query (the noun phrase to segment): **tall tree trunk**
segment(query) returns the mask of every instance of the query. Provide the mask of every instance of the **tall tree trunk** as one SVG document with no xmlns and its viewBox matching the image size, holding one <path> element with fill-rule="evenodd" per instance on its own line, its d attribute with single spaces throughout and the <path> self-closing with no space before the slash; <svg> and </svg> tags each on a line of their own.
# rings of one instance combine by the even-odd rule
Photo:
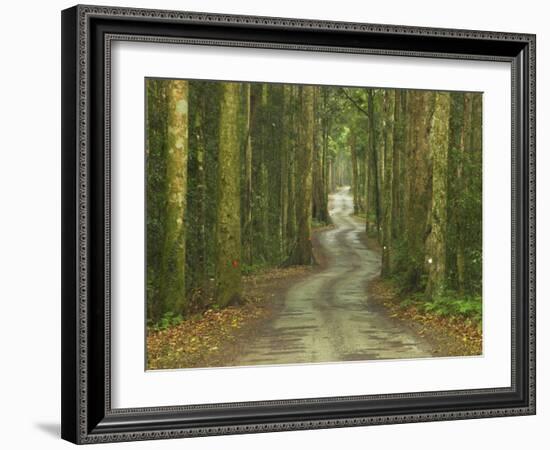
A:
<svg viewBox="0 0 550 450">
<path fill-rule="evenodd" d="M 327 201 L 328 197 L 325 192 L 324 181 L 324 167 L 323 165 L 324 141 L 321 108 L 321 99 L 320 95 L 321 91 L 321 87 L 315 87 L 314 124 L 314 138 L 313 161 L 313 216 L 319 223 L 327 223 L 329 219 L 328 214 Z"/>
<path fill-rule="evenodd" d="M 269 188 L 269 182 L 267 162 L 267 154 L 269 142 L 268 134 L 270 126 L 268 114 L 268 101 L 269 93 L 268 86 L 265 82 L 261 87 L 261 108 L 261 122 L 260 120 L 261 127 L 260 132 L 261 136 L 260 155 L 258 200 L 258 210 L 260 218 L 260 254 L 263 262 L 269 261 L 269 251 L 268 247 L 269 237 L 269 212 L 268 208 Z"/>
<path fill-rule="evenodd" d="M 327 219 L 329 219 L 328 208 L 328 196 L 331 191 L 330 178 L 330 165 L 328 151 L 330 123 L 330 117 L 328 113 L 328 89 L 322 89 L 323 109 L 322 131 L 323 141 L 323 175 L 324 197 L 326 201 L 327 211 Z"/>
<path fill-rule="evenodd" d="M 370 184 L 368 197 L 367 201 L 369 206 L 369 211 L 367 211 L 367 231 L 369 231 L 369 221 L 371 217 L 375 217 L 375 225 L 377 236 L 380 237 L 381 212 L 380 201 L 380 159 L 378 153 L 378 148 L 379 144 L 377 140 L 377 123 L 375 109 L 375 103 L 376 93 L 374 89 L 368 89 L 368 96 L 369 140 L 369 149 L 368 168 L 369 172 L 368 179 Z"/>
<path fill-rule="evenodd" d="M 243 244 L 242 255 L 245 262 L 250 265 L 252 264 L 252 239 L 253 235 L 252 230 L 252 148 L 251 126 L 252 122 L 251 116 L 252 112 L 251 103 L 251 86 L 248 82 L 245 87 L 246 121 L 244 159 L 244 178 L 243 182 L 244 196 L 242 216 L 243 216 Z"/>
<path fill-rule="evenodd" d="M 218 166 L 218 199 L 216 219 L 216 303 L 220 306 L 225 306 L 231 303 L 237 303 L 241 297 L 241 269 L 240 265 L 241 253 L 240 202 L 240 158 L 238 122 L 239 85 L 235 83 L 223 83 L 223 91 L 220 108 L 220 120 Z"/>
<path fill-rule="evenodd" d="M 392 177 L 394 168 L 393 162 L 394 146 L 393 138 L 394 128 L 395 102 L 395 90 L 385 90 L 384 95 L 384 159 L 383 200 L 383 216 L 382 239 L 382 266 L 381 271 L 383 276 L 389 275 L 391 271 L 392 244 L 392 208 L 393 194 L 392 196 L 393 181 Z"/>
<path fill-rule="evenodd" d="M 167 171 L 166 175 L 167 185 L 165 231 L 163 248 L 162 267 L 163 310 L 184 315 L 186 311 L 185 272 L 185 238 L 186 226 L 185 221 L 187 178 L 188 140 L 188 81 L 173 80 L 169 82 L 167 90 L 168 102 L 167 149 Z"/>
<path fill-rule="evenodd" d="M 411 146 L 407 163 L 408 165 L 409 198 L 407 211 L 406 230 L 407 256 L 408 262 L 407 279 L 409 287 L 420 287 L 421 279 L 425 266 L 425 241 L 427 236 L 428 226 L 427 212 L 431 203 L 431 181 L 429 135 L 433 106 L 434 92 L 413 90 L 409 92 L 410 101 L 409 118 L 412 127 L 411 134 Z"/>
<path fill-rule="evenodd" d="M 193 281 L 193 287 L 204 287 L 206 276 L 206 266 L 207 262 L 206 247 L 206 210 L 207 198 L 205 162 L 205 141 L 204 118 L 205 111 L 204 102 L 204 98 L 200 98 L 200 102 L 196 107 L 194 128 L 196 136 L 195 143 L 196 147 L 195 151 L 196 167 L 196 199 L 193 203 L 194 211 L 194 226 L 196 231 L 194 236 L 196 249 L 193 253 L 196 259 L 192 261 L 194 274 Z M 194 256 L 188 254 L 187 258 Z"/>
<path fill-rule="evenodd" d="M 472 93 L 464 93 L 464 115 L 461 140 L 461 145 L 459 151 L 457 170 L 457 177 L 458 195 L 464 196 L 466 189 L 464 173 L 464 165 L 466 150 L 470 148 L 471 136 L 472 100 Z M 458 290 L 462 295 L 465 290 L 465 217 L 464 205 L 459 205 L 457 213 L 457 272 Z"/>
<path fill-rule="evenodd" d="M 289 166 L 290 162 L 289 158 L 290 146 L 290 131 L 291 109 L 290 105 L 291 97 L 291 87 L 288 85 L 283 85 L 283 109 L 282 132 L 281 161 L 281 180 L 280 184 L 281 188 L 281 202 L 280 209 L 281 215 L 282 253 L 283 257 L 287 255 L 288 240 L 287 236 L 288 224 L 289 184 L 288 182 L 289 174 Z"/>
<path fill-rule="evenodd" d="M 402 208 L 402 204 L 403 200 L 401 187 L 404 181 L 401 177 L 401 157 L 405 144 L 404 127 L 405 123 L 404 108 L 404 93 L 399 89 L 395 89 L 395 96 L 394 120 L 393 135 L 392 181 L 392 200 L 391 223 L 391 234 L 392 242 L 396 241 L 401 238 L 400 234 L 402 230 L 400 212 Z M 391 271 L 395 270 L 395 257 L 390 260 Z"/>
<path fill-rule="evenodd" d="M 436 92 L 435 97 L 434 113 L 432 117 L 429 143 L 432 162 L 432 192 L 430 233 L 428 237 L 427 246 L 428 279 L 426 289 L 426 294 L 429 299 L 436 299 L 442 296 L 445 288 L 446 265 L 445 236 L 447 221 L 447 173 L 449 138 L 450 93 Z"/>
<path fill-rule="evenodd" d="M 477 230 L 482 230 L 483 211 L 482 204 L 483 178 L 482 174 L 483 168 L 482 134 L 483 130 L 482 93 L 474 93 L 472 101 L 472 118 L 471 127 L 472 131 L 471 148 L 469 154 L 469 167 L 468 186 L 470 191 L 468 196 L 469 200 L 468 210 L 470 213 L 467 221 L 469 225 L 467 234 L 470 238 L 468 242 L 469 254 L 469 263 L 466 272 L 466 290 L 473 292 L 481 292 L 482 288 L 482 260 L 483 238 L 482 233 Z"/>
<path fill-rule="evenodd" d="M 351 156 L 352 172 L 352 190 L 353 200 L 354 214 L 359 214 L 359 188 L 357 155 L 356 140 L 355 136 L 352 131 L 349 139 L 349 143 Z"/>
<path fill-rule="evenodd" d="M 458 184 L 459 179 L 458 172 L 458 167 L 463 154 L 464 97 L 464 93 L 458 92 L 451 92 L 451 103 L 449 123 L 449 143 L 447 177 L 447 201 L 446 260 L 447 282 L 451 288 L 458 290 L 457 257 L 459 232 L 458 228 L 460 200 L 461 193 Z"/>
<path fill-rule="evenodd" d="M 289 163 L 288 174 L 288 189 L 287 220 L 286 233 L 287 249 L 286 254 L 289 255 L 294 245 L 296 232 L 296 144 L 297 126 L 296 122 L 297 114 L 296 108 L 297 98 L 297 86 L 288 86 L 289 104 L 288 119 L 285 123 L 284 133 L 289 136 L 288 159 Z"/>
<path fill-rule="evenodd" d="M 167 124 L 168 106 L 166 100 L 166 93 L 168 84 L 165 80 L 149 79 L 146 81 L 147 91 L 147 106 L 146 155 L 147 197 L 146 201 L 147 209 L 146 213 L 147 221 L 147 320 L 153 324 L 160 320 L 163 313 L 165 295 L 163 274 L 163 252 L 165 228 L 164 224 L 166 211 L 165 207 L 167 191 L 166 169 L 167 159 Z"/>
<path fill-rule="evenodd" d="M 297 197 L 296 201 L 297 235 L 296 243 L 288 261 L 291 264 L 307 265 L 312 263 L 311 224 L 312 200 L 312 166 L 313 144 L 314 120 L 314 88 L 311 86 L 303 86 L 301 89 L 301 99 L 300 124 L 301 122 L 300 145 L 297 153 L 297 168 L 296 173 L 297 177 L 296 190 Z"/>
</svg>

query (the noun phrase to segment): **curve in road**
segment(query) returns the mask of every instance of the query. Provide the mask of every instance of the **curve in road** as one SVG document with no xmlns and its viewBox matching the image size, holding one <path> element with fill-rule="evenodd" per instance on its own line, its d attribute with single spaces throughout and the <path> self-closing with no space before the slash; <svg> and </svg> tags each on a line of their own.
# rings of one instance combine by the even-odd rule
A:
<svg viewBox="0 0 550 450">
<path fill-rule="evenodd" d="M 369 305 L 366 293 L 366 283 L 380 272 L 380 258 L 378 254 L 367 248 L 360 238 L 365 225 L 352 216 L 353 200 L 348 188 L 342 188 L 331 196 L 332 208 L 330 212 L 334 228 L 319 235 L 319 244 L 328 258 L 328 268 L 309 277 L 289 289 L 284 300 L 284 304 L 276 316 L 242 352 L 236 364 L 243 366 L 322 362 L 355 361 L 387 359 L 404 359 L 431 356 L 430 349 L 413 334 L 388 319 Z"/>
</svg>

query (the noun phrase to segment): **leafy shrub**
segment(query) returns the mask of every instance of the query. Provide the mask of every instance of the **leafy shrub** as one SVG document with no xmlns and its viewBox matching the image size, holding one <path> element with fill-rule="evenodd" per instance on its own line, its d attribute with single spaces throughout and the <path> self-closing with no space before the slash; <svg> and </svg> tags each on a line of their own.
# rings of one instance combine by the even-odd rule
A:
<svg viewBox="0 0 550 450">
<path fill-rule="evenodd" d="M 427 312 L 433 313 L 444 317 L 457 316 L 468 318 L 476 322 L 481 322 L 482 318 L 482 300 L 480 296 L 466 297 L 459 297 L 447 294 L 447 295 L 432 301 L 420 303 L 421 309 Z"/>
<path fill-rule="evenodd" d="M 179 325 L 183 320 L 182 315 L 174 313 L 170 311 L 164 314 L 161 318 L 152 328 L 157 331 L 160 330 L 165 330 L 171 327 Z"/>
</svg>

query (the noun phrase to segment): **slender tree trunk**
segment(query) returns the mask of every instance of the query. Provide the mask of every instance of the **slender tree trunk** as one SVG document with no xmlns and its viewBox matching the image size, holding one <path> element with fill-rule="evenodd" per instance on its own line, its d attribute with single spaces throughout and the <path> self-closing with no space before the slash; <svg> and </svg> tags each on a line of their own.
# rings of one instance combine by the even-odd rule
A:
<svg viewBox="0 0 550 450">
<path fill-rule="evenodd" d="M 258 203 L 260 219 L 260 237 L 262 261 L 266 263 L 269 259 L 268 241 L 269 237 L 269 214 L 268 207 L 269 187 L 269 183 L 267 161 L 267 155 L 269 140 L 268 135 L 269 125 L 268 110 L 267 112 L 269 94 L 268 85 L 264 83 L 261 89 L 261 135 L 259 185 L 259 199 Z"/>
<path fill-rule="evenodd" d="M 323 171 L 323 141 L 321 117 L 320 91 L 320 87 L 315 87 L 314 124 L 314 138 L 313 161 L 313 216 L 319 223 L 328 223 L 327 197 L 325 194 Z"/>
<path fill-rule="evenodd" d="M 380 237 L 381 212 L 380 201 L 380 165 L 378 153 L 378 148 L 376 124 L 375 109 L 375 100 L 376 94 L 374 89 L 369 89 L 368 94 L 369 133 L 369 157 L 368 168 L 370 172 L 368 176 L 370 184 L 368 198 L 368 203 L 371 210 L 367 212 L 367 216 L 375 216 L 375 225 L 377 236 Z M 369 229 L 369 219 L 367 219 L 367 232 Z"/>
<path fill-rule="evenodd" d="M 239 302 L 241 295 L 241 269 L 240 265 L 241 253 L 240 204 L 240 158 L 238 122 L 239 85 L 235 83 L 224 83 L 220 111 L 219 151 L 218 160 L 218 199 L 216 219 L 216 245 L 217 249 L 216 266 L 216 302 L 220 307 Z"/>
<path fill-rule="evenodd" d="M 385 136 L 384 157 L 384 162 L 383 203 L 382 251 L 382 266 L 381 271 L 383 276 L 389 275 L 391 271 L 392 241 L 392 203 L 393 197 L 392 195 L 393 181 L 392 177 L 394 168 L 393 162 L 394 144 L 393 140 L 395 107 L 395 90 L 385 90 L 384 97 L 384 132 Z"/>
<path fill-rule="evenodd" d="M 287 256 L 288 238 L 287 234 L 288 226 L 289 182 L 288 184 L 289 173 L 289 166 L 290 162 L 289 158 L 290 146 L 290 131 L 291 109 L 290 105 L 291 97 L 291 87 L 288 85 L 284 85 L 283 90 L 283 111 L 282 132 L 281 161 L 281 203 L 280 208 L 281 212 L 282 242 L 282 255 Z"/>
<path fill-rule="evenodd" d="M 392 200 L 391 223 L 391 234 L 392 242 L 397 241 L 400 237 L 401 228 L 400 217 L 400 211 L 402 207 L 402 198 L 401 187 L 403 180 L 400 173 L 401 167 L 400 163 L 404 145 L 404 127 L 405 121 L 403 107 L 403 92 L 399 89 L 395 89 L 394 119 L 393 136 L 392 176 Z M 392 272 L 395 268 L 395 258 L 391 258 L 390 265 L 390 269 Z"/>
<path fill-rule="evenodd" d="M 185 273 L 185 236 L 186 226 L 185 221 L 187 178 L 188 141 L 188 81 L 176 80 L 171 80 L 168 85 L 167 91 L 168 101 L 167 151 L 167 187 L 165 229 L 162 264 L 162 295 L 164 306 L 163 310 L 184 315 L 186 311 Z"/>
<path fill-rule="evenodd" d="M 472 93 L 464 93 L 464 115 L 462 133 L 457 166 L 457 183 L 459 195 L 464 195 L 466 187 L 464 178 L 464 162 L 467 148 L 469 147 L 471 136 L 472 98 Z M 466 226 L 464 218 L 465 214 L 463 205 L 459 205 L 457 215 L 457 272 L 458 290 L 462 295 L 465 290 L 465 228 Z"/>
<path fill-rule="evenodd" d="M 301 89 L 301 112 L 300 116 L 301 128 L 300 145 L 297 157 L 297 169 L 296 173 L 298 181 L 296 185 L 297 197 L 296 201 L 297 231 L 297 237 L 295 246 L 289 258 L 288 263 L 293 264 L 306 265 L 312 263 L 311 226 L 312 198 L 312 166 L 313 144 L 314 120 L 314 88 L 311 86 L 303 86 Z"/>
<path fill-rule="evenodd" d="M 147 320 L 151 323 L 157 323 L 162 317 L 166 292 L 163 278 L 164 260 L 163 250 L 165 238 L 165 224 L 167 185 L 167 121 L 168 109 L 166 92 L 168 84 L 165 80 L 149 79 L 146 81 L 147 91 L 147 125 L 146 138 L 147 210 L 146 214 L 147 223 Z"/>
<path fill-rule="evenodd" d="M 194 275 L 194 282 L 195 286 L 203 287 L 206 279 L 206 266 L 207 262 L 206 247 L 206 206 L 207 202 L 205 160 L 205 134 L 203 120 L 204 122 L 204 99 L 201 99 L 201 103 L 197 105 L 197 110 L 195 114 L 195 122 L 194 126 L 196 135 L 196 179 L 197 183 L 196 188 L 196 195 L 197 199 L 193 205 L 196 212 L 196 215 L 194 220 L 195 224 L 197 244 L 196 259 L 193 263 Z"/>
<path fill-rule="evenodd" d="M 447 223 L 447 172 L 449 136 L 450 94 L 438 91 L 435 95 L 435 106 L 432 118 L 429 142 L 432 162 L 432 192 L 430 233 L 428 237 L 427 246 L 428 279 L 426 289 L 426 296 L 431 299 L 437 299 L 443 294 L 445 287 L 446 265 L 445 240 L 445 234 Z"/>
<path fill-rule="evenodd" d="M 251 86 L 248 82 L 245 87 L 246 122 L 244 160 L 244 178 L 243 182 L 244 196 L 243 209 L 242 213 L 243 219 L 243 259 L 248 265 L 252 264 L 252 239 L 253 235 L 252 230 L 252 139 L 251 135 L 252 133 L 251 126 L 252 122 L 251 115 L 252 111 L 251 104 Z"/>
<path fill-rule="evenodd" d="M 296 169 L 296 154 L 297 116 L 296 112 L 297 86 L 288 86 L 289 104 L 288 119 L 286 122 L 284 133 L 289 136 L 288 159 L 289 163 L 288 174 L 288 192 L 287 215 L 286 237 L 287 245 L 286 255 L 289 255 L 294 245 L 296 232 Z"/>
<path fill-rule="evenodd" d="M 354 214 L 359 214 L 359 198 L 358 173 L 357 154 L 356 141 L 355 136 L 352 131 L 350 136 L 349 141 L 351 157 L 352 171 L 352 190 L 353 200 Z"/>
</svg>

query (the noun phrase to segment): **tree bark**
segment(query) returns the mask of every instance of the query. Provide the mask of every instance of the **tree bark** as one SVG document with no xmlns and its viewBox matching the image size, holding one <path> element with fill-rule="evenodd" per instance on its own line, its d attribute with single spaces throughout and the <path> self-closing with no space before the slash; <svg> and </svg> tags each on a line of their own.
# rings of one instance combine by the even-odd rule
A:
<svg viewBox="0 0 550 450">
<path fill-rule="evenodd" d="M 239 302 L 241 298 L 241 269 L 240 265 L 241 253 L 240 204 L 240 155 L 238 131 L 238 119 L 239 85 L 235 83 L 223 83 L 223 90 L 220 108 L 219 149 L 218 160 L 218 199 L 216 219 L 216 302 L 220 307 Z"/>
<path fill-rule="evenodd" d="M 352 175 L 352 190 L 353 200 L 354 214 L 359 214 L 359 188 L 357 155 L 356 140 L 352 130 L 349 140 L 350 151 L 351 155 Z"/>
<path fill-rule="evenodd" d="M 447 173 L 449 134 L 450 93 L 438 92 L 435 95 L 435 105 L 431 123 L 431 129 L 429 143 L 432 162 L 432 192 L 430 233 L 428 237 L 427 248 L 428 279 L 426 289 L 426 297 L 433 300 L 441 297 L 444 292 L 446 271 L 445 235 L 447 224 Z"/>
<path fill-rule="evenodd" d="M 472 97 L 471 93 L 464 93 L 464 115 L 462 133 L 457 166 L 457 177 L 458 195 L 463 196 L 466 191 L 464 172 L 464 162 L 466 154 L 466 149 L 469 149 L 471 140 Z M 465 277 L 465 214 L 463 205 L 459 205 L 457 213 L 457 272 L 458 290 L 462 295 L 465 291 L 465 286 L 466 282 Z"/>
<path fill-rule="evenodd" d="M 184 315 L 187 305 L 185 287 L 185 267 L 186 255 L 185 236 L 186 228 L 185 219 L 187 184 L 188 134 L 188 81 L 173 80 L 168 83 L 167 93 L 168 97 L 167 154 L 166 178 L 167 182 L 166 210 L 162 265 L 162 284 L 164 311 L 168 311 L 178 314 Z"/>
<path fill-rule="evenodd" d="M 427 212 L 431 201 L 431 183 L 429 138 L 433 108 L 434 93 L 429 91 L 415 91 L 408 92 L 410 99 L 409 120 L 412 127 L 410 131 L 411 146 L 409 152 L 407 163 L 408 167 L 409 196 L 407 208 L 406 231 L 406 240 L 408 265 L 407 272 L 407 282 L 410 287 L 419 287 L 421 283 L 421 277 L 424 272 L 425 254 L 425 240 L 429 233 Z"/>
<path fill-rule="evenodd" d="M 380 159 L 378 154 L 377 125 L 375 106 L 376 93 L 374 89 L 368 89 L 368 96 L 369 130 L 369 146 L 368 171 L 369 169 L 368 180 L 370 185 L 368 188 L 369 192 L 367 201 L 369 208 L 367 211 L 367 220 L 366 225 L 368 233 L 371 219 L 373 216 L 375 219 L 375 224 L 376 234 L 379 239 L 380 235 L 381 216 L 380 193 Z"/>
<path fill-rule="evenodd" d="M 329 223 L 327 201 L 328 197 L 325 192 L 324 181 L 324 141 L 321 110 L 320 97 L 321 87 L 315 87 L 314 122 L 314 139 L 313 162 L 313 216 L 319 223 Z"/>
<path fill-rule="evenodd" d="M 402 229 L 400 212 L 402 208 L 403 198 L 402 188 L 403 180 L 401 176 L 401 160 L 405 143 L 405 134 L 404 99 L 405 93 L 396 88 L 395 93 L 394 118 L 393 137 L 392 178 L 392 200 L 391 223 L 391 236 L 392 242 L 397 241 L 400 237 Z M 391 258 L 390 264 L 392 272 L 396 266 L 395 258 Z"/>
<path fill-rule="evenodd" d="M 205 141 L 204 118 L 205 110 L 203 97 L 198 104 L 196 106 L 194 129 L 196 134 L 195 144 L 196 172 L 196 200 L 192 202 L 194 209 L 194 218 L 195 236 L 191 235 L 196 241 L 195 259 L 191 262 L 193 269 L 193 284 L 190 288 L 197 287 L 204 287 L 206 276 L 207 255 L 206 252 L 206 220 L 207 186 L 205 164 L 205 153 L 206 149 Z M 189 249 L 187 249 L 187 259 L 194 254 L 189 255 Z M 189 232 L 187 238 L 189 241 Z"/>
<path fill-rule="evenodd" d="M 252 112 L 251 103 L 251 86 L 248 82 L 245 87 L 246 122 L 244 158 L 244 178 L 243 182 L 244 196 L 242 216 L 243 216 L 243 258 L 246 263 L 252 265 L 252 239 L 253 235 L 252 230 L 252 146 L 251 127 L 252 121 L 251 116 Z"/>
<path fill-rule="evenodd" d="M 300 121 L 301 125 L 300 142 L 296 157 L 297 161 L 296 180 L 296 208 L 297 230 L 296 242 L 288 261 L 292 265 L 307 265 L 312 263 L 311 226 L 312 198 L 312 166 L 313 144 L 314 120 L 314 88 L 311 86 L 303 86 L 300 93 L 301 99 L 301 108 Z"/>
<path fill-rule="evenodd" d="M 392 177 L 394 168 L 393 162 L 394 144 L 393 140 L 395 107 L 395 90 L 385 90 L 384 97 L 384 169 L 383 194 L 383 216 L 382 239 L 382 265 L 381 270 L 382 276 L 388 276 L 391 271 L 392 239 L 392 207 L 393 197 L 392 195 L 393 181 Z"/>
</svg>

